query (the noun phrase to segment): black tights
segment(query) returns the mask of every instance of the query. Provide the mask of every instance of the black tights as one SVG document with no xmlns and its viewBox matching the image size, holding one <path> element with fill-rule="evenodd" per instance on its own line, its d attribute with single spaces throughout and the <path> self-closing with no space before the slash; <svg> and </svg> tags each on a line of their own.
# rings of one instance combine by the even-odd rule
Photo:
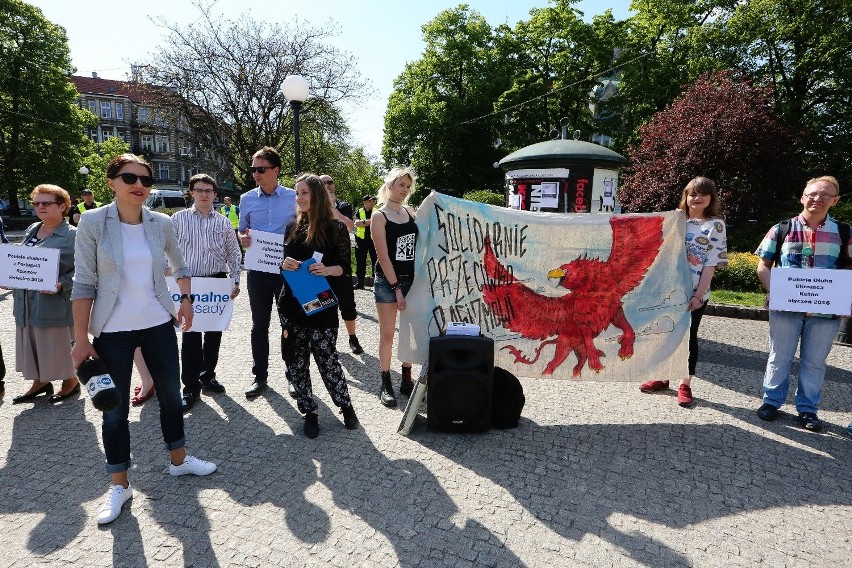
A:
<svg viewBox="0 0 852 568">
<path fill-rule="evenodd" d="M 695 375 L 698 356 L 698 329 L 707 304 L 707 302 L 704 302 L 701 307 L 691 312 L 691 320 L 689 342 L 689 354 L 688 361 L 689 375 L 691 376 Z"/>
</svg>

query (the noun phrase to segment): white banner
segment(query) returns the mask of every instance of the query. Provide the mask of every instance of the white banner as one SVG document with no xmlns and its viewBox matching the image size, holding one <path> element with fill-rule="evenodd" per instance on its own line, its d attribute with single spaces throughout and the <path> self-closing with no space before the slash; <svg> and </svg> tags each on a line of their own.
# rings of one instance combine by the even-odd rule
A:
<svg viewBox="0 0 852 568">
<path fill-rule="evenodd" d="M 269 232 L 250 230 L 251 245 L 245 250 L 244 265 L 245 269 L 280 274 L 280 266 L 283 260 L 283 249 L 284 235 Z"/>
<path fill-rule="evenodd" d="M 693 289 L 685 250 L 685 216 L 678 211 L 627 215 L 535 213 L 491 206 L 433 193 L 424 200 L 417 212 L 416 276 L 400 319 L 399 360 L 421 363 L 428 361 L 429 340 L 451 321 L 474 323 L 495 342 L 495 364 L 519 376 L 618 381 L 677 380 L 687 375 L 689 312 L 686 306 Z"/>
<path fill-rule="evenodd" d="M 191 284 L 193 303 L 193 322 L 190 331 L 195 332 L 218 331 L 224 331 L 228 329 L 233 313 L 233 302 L 231 295 L 233 288 L 233 281 L 229 278 L 219 278 L 191 277 Z M 174 277 L 166 277 L 170 293 L 177 309 L 179 307 L 181 292 Z"/>
<path fill-rule="evenodd" d="M 773 268 L 770 273 L 770 298 L 769 309 L 778 310 L 849 316 L 852 309 L 852 270 Z"/>
<path fill-rule="evenodd" d="M 0 287 L 55 292 L 58 279 L 60 250 L 55 248 L 41 247 L 31 247 L 9 244 L 0 244 Z"/>
</svg>

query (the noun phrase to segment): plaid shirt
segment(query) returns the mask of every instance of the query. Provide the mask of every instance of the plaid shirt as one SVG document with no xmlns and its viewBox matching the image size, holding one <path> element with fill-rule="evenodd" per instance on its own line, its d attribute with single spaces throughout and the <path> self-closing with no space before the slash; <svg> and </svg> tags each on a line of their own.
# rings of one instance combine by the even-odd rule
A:
<svg viewBox="0 0 852 568">
<path fill-rule="evenodd" d="M 838 268 L 841 246 L 841 240 L 837 223 L 828 215 L 824 221 L 815 231 L 811 230 L 800 215 L 790 220 L 789 230 L 781 246 L 780 267 L 787 268 L 809 268 L 834 269 Z M 781 224 L 776 224 L 768 232 L 754 253 L 765 260 L 771 260 L 775 254 Z M 803 266 L 803 257 L 802 252 L 805 243 L 812 243 L 813 260 L 811 266 Z"/>
</svg>

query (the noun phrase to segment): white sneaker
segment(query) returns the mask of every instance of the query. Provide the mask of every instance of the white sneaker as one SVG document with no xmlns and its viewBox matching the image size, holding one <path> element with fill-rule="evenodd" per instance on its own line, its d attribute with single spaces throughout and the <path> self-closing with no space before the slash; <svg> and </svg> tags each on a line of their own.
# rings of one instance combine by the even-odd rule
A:
<svg viewBox="0 0 852 568">
<path fill-rule="evenodd" d="M 119 516 L 123 504 L 133 496 L 133 489 L 129 486 L 126 488 L 120 485 L 112 485 L 106 497 L 97 514 L 97 524 L 106 524 L 111 522 Z"/>
<path fill-rule="evenodd" d="M 180 476 L 190 474 L 201 476 L 209 475 L 215 471 L 218 467 L 214 463 L 201 460 L 193 456 L 187 454 L 184 459 L 183 463 L 179 465 L 170 464 L 169 469 L 170 476 Z"/>
</svg>

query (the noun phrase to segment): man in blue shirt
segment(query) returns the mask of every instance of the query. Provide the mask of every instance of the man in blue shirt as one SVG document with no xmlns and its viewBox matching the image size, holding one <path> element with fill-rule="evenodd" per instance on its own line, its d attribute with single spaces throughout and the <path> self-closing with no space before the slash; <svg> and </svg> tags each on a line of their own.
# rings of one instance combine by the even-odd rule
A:
<svg viewBox="0 0 852 568">
<path fill-rule="evenodd" d="M 282 160 L 276 149 L 271 147 L 264 147 L 253 155 L 250 171 L 258 187 L 243 194 L 240 200 L 238 233 L 244 250 L 252 245 L 251 230 L 283 234 L 287 225 L 296 218 L 295 190 L 281 186 L 278 182 Z M 277 301 L 284 281 L 280 272 L 272 273 L 248 269 L 246 281 L 252 319 L 251 340 L 254 382 L 245 390 L 246 397 L 250 399 L 257 397 L 267 388 L 269 351 L 269 328 L 273 306 Z"/>
</svg>

